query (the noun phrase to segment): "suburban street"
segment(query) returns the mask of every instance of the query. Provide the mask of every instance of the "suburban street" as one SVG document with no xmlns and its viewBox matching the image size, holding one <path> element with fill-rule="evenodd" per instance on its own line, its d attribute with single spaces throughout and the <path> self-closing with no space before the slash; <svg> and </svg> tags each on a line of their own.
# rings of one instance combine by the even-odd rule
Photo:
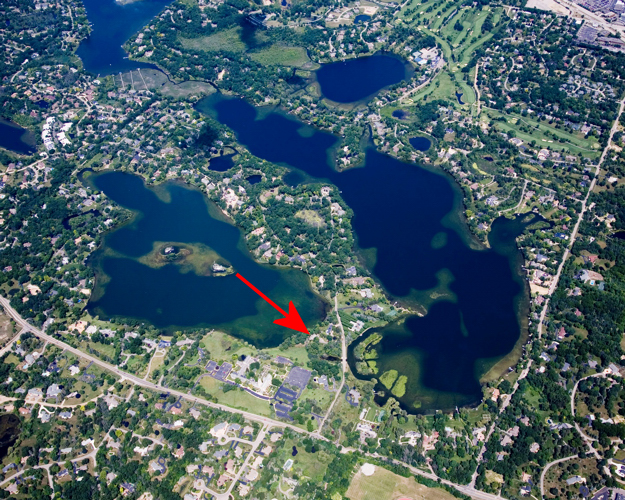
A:
<svg viewBox="0 0 625 500">
<path fill-rule="evenodd" d="M 211 402 L 197 396 L 163 387 L 121 370 L 117 367 L 79 350 L 45 333 L 31 325 L 20 316 L 11 306 L 9 300 L 4 297 L 0 296 L 0 304 L 8 315 L 12 317 L 21 328 L 20 334 L 27 331 L 50 343 L 75 355 L 88 360 L 137 386 L 161 392 L 166 391 L 173 395 L 194 403 L 228 412 L 240 414 L 250 420 L 262 423 L 265 434 L 270 428 L 288 428 L 302 434 L 326 441 L 328 440 L 316 432 L 309 432 L 293 425 L 220 404 Z M 442 483 L 452 487 L 478 500 L 500 500 L 502 497 L 486 493 L 475 489 L 473 484 L 467 485 L 459 485 L 446 480 L 441 480 Z M 437 481 L 440 480 L 436 475 L 422 471 L 399 461 L 393 461 L 408 468 L 415 474 Z M 341 331 L 343 335 L 343 366 L 346 370 L 346 348 L 343 329 L 341 323 Z M 95 450 L 89 454 L 79 457 L 71 461 L 82 460 L 91 456 L 95 459 Z M 225 500 L 229 497 L 225 494 L 218 499 Z M 257 446 L 262 441 L 257 438 L 254 442 Z M 338 390 L 335 399 L 342 393 Z M 331 406 L 325 418 L 330 414 Z M 341 451 L 353 451 L 345 448 Z M 11 477 L 4 481 L 9 481 Z"/>
</svg>

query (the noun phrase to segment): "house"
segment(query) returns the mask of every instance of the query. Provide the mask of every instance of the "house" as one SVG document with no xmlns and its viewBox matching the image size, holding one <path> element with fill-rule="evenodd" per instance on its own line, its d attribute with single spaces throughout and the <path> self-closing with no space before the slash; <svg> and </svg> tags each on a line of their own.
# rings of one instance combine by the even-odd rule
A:
<svg viewBox="0 0 625 500">
<path fill-rule="evenodd" d="M 135 492 L 136 489 L 134 485 L 134 484 L 129 483 L 126 482 L 122 483 L 120 487 L 122 494 L 124 497 Z"/>
<path fill-rule="evenodd" d="M 52 384 L 47 388 L 46 395 L 47 398 L 55 398 L 59 396 L 62 392 L 62 387 L 57 384 Z"/>
<path fill-rule="evenodd" d="M 42 397 L 43 395 L 43 391 L 39 388 L 32 388 L 28 390 L 28 396 L 31 397 L 35 398 Z M 17 389 L 16 392 L 18 392 Z"/>
<path fill-rule="evenodd" d="M 180 444 L 179 447 L 175 450 L 173 454 L 176 458 L 180 459 L 184 457 L 185 451 L 184 453 L 184 449 Z"/>
<path fill-rule="evenodd" d="M 500 442 L 501 446 L 505 447 L 506 446 L 511 445 L 513 442 L 512 438 L 508 435 L 505 435 L 501 441 Z"/>
<path fill-rule="evenodd" d="M 158 472 L 159 474 L 163 474 L 166 470 L 165 466 L 155 460 L 154 460 L 149 463 L 149 469 L 148 469 L 150 473 L 154 472 Z"/>
<path fill-rule="evenodd" d="M 571 485 L 583 482 L 585 483 L 586 481 L 586 479 L 581 477 L 581 476 L 576 475 L 571 477 L 566 480 L 567 485 Z"/>
<path fill-rule="evenodd" d="M 72 417 L 72 413 L 67 411 L 59 413 L 59 417 L 66 420 Z"/>
<path fill-rule="evenodd" d="M 594 271 L 586 270 L 585 269 L 580 273 L 579 278 L 582 282 L 587 283 L 591 285 L 595 285 L 599 281 L 605 281 L 602 275 Z"/>
<path fill-rule="evenodd" d="M 621 375 L 620 370 L 622 369 L 616 365 L 612 363 L 611 363 L 606 371 L 610 370 L 609 371 L 611 374 L 620 376 Z"/>
</svg>

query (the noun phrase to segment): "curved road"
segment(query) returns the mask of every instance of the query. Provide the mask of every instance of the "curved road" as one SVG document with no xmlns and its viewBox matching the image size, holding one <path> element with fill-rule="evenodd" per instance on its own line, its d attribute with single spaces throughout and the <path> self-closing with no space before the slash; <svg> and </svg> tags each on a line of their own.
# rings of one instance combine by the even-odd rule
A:
<svg viewBox="0 0 625 500">
<path fill-rule="evenodd" d="M 540 484 L 541 498 L 544 498 L 544 478 L 548 469 L 552 467 L 552 466 L 569 460 L 573 458 L 575 458 L 579 455 L 571 455 L 571 456 L 559 459 L 551 462 L 546 465 L 541 474 L 540 480 Z"/>
</svg>

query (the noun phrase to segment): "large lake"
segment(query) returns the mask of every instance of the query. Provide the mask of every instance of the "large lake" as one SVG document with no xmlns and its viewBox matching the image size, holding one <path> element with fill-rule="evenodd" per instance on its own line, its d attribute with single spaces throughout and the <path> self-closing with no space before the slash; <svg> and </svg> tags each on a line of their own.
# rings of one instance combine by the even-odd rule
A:
<svg viewBox="0 0 625 500">
<path fill-rule="evenodd" d="M 378 365 L 381 374 L 390 366 L 409 378 L 405 395 L 399 399 L 407 410 L 418 411 L 472 404 L 481 398 L 479 379 L 493 366 L 512 351 L 521 334 L 520 318 L 526 314 L 528 292 L 520 271 L 521 256 L 515 246 L 515 237 L 525 226 L 513 220 L 514 227 L 502 221 L 490 249 L 486 249 L 473 240 L 465 223 L 461 218 L 461 192 L 452 180 L 439 172 L 413 164 L 406 164 L 368 148 L 364 166 L 337 173 L 328 160 L 338 140 L 334 136 L 311 128 L 278 112 L 263 113 L 261 118 L 254 107 L 240 99 L 227 99 L 216 95 L 202 100 L 197 109 L 211 114 L 234 131 L 238 140 L 256 156 L 293 168 L 287 179 L 293 183 L 309 178 L 327 179 L 341 190 L 341 195 L 354 212 L 353 224 L 362 258 L 390 295 L 428 314 L 421 317 L 416 315 L 380 330 L 385 339 Z"/>
<path fill-rule="evenodd" d="M 242 100 L 212 96 L 200 102 L 199 109 L 212 114 L 236 133 L 238 140 L 257 156 L 292 168 L 285 181 L 294 184 L 313 178 L 326 180 L 336 185 L 354 212 L 353 224 L 360 256 L 389 295 L 425 314 L 410 316 L 379 330 L 384 340 L 378 344 L 378 377 L 390 368 L 407 377 L 406 393 L 398 399 L 407 410 L 420 412 L 471 404 L 481 399 L 480 380 L 491 367 L 510 354 L 522 335 L 521 318 L 527 317 L 528 292 L 520 270 L 520 256 L 513 239 L 524 228 L 524 221 L 499 221 L 491 234 L 490 249 L 483 248 L 473 239 L 461 217 L 463 195 L 452 180 L 439 172 L 413 164 L 407 164 L 368 149 L 364 166 L 339 173 L 332 168 L 330 160 L 338 138 L 311 128 L 280 113 L 268 112 L 259 117 L 256 109 Z M 92 181 L 111 198 L 137 212 L 132 222 L 109 234 L 92 261 L 100 277 L 88 310 L 103 317 L 120 316 L 147 320 L 162 328 L 218 326 L 261 347 L 278 344 L 289 332 L 272 324 L 276 312 L 239 284 L 233 275 L 218 277 L 198 274 L 173 263 L 154 268 L 145 264 L 146 255 L 153 255 L 155 242 L 190 243 L 218 254 L 283 307 L 292 299 L 308 324 L 324 317 L 327 305 L 311 292 L 306 276 L 299 271 L 271 268 L 257 264 L 245 250 L 240 231 L 223 220 L 203 195 L 171 182 L 156 190 L 146 188 L 139 178 L 113 173 L 99 175 Z M 171 0 L 148 0 L 120 7 L 111 0 L 84 0 L 88 15 L 94 26 L 90 39 L 82 43 L 78 51 L 88 71 L 105 74 L 132 69 L 143 65 L 126 59 L 120 46 Z M 323 97 L 338 103 L 362 103 L 382 89 L 409 77 L 411 69 L 400 59 L 382 54 L 321 67 L 316 76 Z M 350 363 L 354 369 L 353 349 L 362 338 L 350 347 Z"/>
<path fill-rule="evenodd" d="M 105 75 L 148 67 L 157 68 L 153 65 L 129 60 L 122 46 L 131 36 L 141 29 L 173 0 L 142 0 L 124 5 L 119 4 L 113 0 L 82 0 L 91 26 L 91 34 L 80 45 L 76 54 L 81 58 L 85 69 L 97 75 Z"/>
<path fill-rule="evenodd" d="M 352 59 L 345 61 L 324 64 L 316 73 L 316 78 L 323 96 L 331 101 L 339 103 L 351 103 L 368 99 L 384 88 L 410 78 L 413 72 L 411 65 L 397 56 L 381 53 L 370 56 Z"/>
<path fill-rule="evenodd" d="M 226 220 L 217 207 L 200 192 L 180 184 L 170 182 L 152 189 L 145 186 L 140 177 L 119 172 L 109 172 L 90 176 L 88 182 L 121 205 L 133 211 L 136 215 L 126 224 L 108 234 L 103 245 L 89 261 L 97 273 L 97 286 L 87 308 L 90 313 L 106 320 L 116 316 L 146 321 L 168 330 L 192 327 L 219 327 L 260 347 L 275 347 L 293 332 L 272 323 L 281 316 L 232 274 L 225 276 L 209 276 L 197 271 L 206 259 L 216 256 L 229 264 L 284 309 L 288 310 L 288 302 L 292 300 L 308 326 L 325 317 L 327 304 L 311 291 L 308 276 L 301 271 L 257 264 L 247 251 L 240 231 Z M 177 262 L 164 262 L 158 250 L 170 246 L 189 248 L 194 252 L 188 259 L 196 268 Z M 156 255 L 157 265 L 145 259 Z"/>
<path fill-rule="evenodd" d="M 36 145 L 36 138 L 33 133 L 10 121 L 0 119 L 0 147 L 23 155 L 31 155 L 37 150 Z"/>
</svg>

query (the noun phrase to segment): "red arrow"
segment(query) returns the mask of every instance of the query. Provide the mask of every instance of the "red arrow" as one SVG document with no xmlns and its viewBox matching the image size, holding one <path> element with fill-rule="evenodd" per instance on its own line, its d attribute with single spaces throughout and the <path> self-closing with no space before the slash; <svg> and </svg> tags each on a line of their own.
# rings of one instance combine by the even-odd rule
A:
<svg viewBox="0 0 625 500">
<path fill-rule="evenodd" d="M 238 273 L 235 275 L 244 283 L 261 297 L 284 316 L 284 318 L 280 318 L 274 321 L 275 324 L 304 333 L 309 334 L 309 332 L 299 314 L 292 301 L 289 302 L 289 310 L 288 314 L 246 279 Z"/>
</svg>

